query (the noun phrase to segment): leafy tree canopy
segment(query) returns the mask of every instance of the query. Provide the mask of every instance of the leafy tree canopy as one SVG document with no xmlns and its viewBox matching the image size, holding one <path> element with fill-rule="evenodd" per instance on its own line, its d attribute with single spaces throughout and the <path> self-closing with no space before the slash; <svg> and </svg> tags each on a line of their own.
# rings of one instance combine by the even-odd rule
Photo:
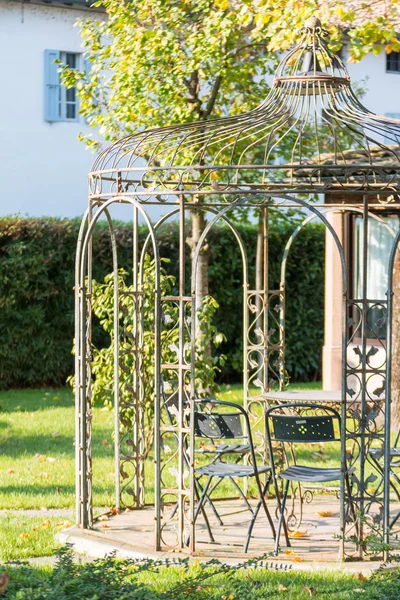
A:
<svg viewBox="0 0 400 600">
<path fill-rule="evenodd" d="M 124 0 L 101 0 L 95 5 L 105 7 L 107 18 L 81 20 L 79 24 L 90 69 L 86 73 L 63 69 L 64 84 L 78 87 L 81 112 L 104 140 L 114 140 L 141 129 L 241 112 L 252 108 L 265 97 L 268 91 L 266 76 L 275 69 L 278 51 L 287 49 L 294 41 L 298 30 L 310 15 L 317 15 L 330 31 L 332 48 L 337 51 L 341 47 L 346 31 L 349 38 L 351 60 L 358 61 L 370 51 L 378 54 L 384 49 L 388 52 L 400 50 L 397 34 L 399 21 L 397 1 L 390 0 L 367 3 L 356 0 L 345 2 L 304 0 Z M 90 146 L 97 148 L 97 134 L 81 138 Z"/>
</svg>

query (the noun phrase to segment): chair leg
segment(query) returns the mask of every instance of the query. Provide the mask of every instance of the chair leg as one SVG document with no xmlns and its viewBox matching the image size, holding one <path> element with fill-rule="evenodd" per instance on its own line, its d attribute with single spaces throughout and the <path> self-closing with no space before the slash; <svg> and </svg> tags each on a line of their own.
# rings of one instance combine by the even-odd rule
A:
<svg viewBox="0 0 400 600">
<path fill-rule="evenodd" d="M 206 500 L 209 504 L 217 520 L 219 525 L 223 527 L 223 522 L 214 504 L 211 499 L 211 495 L 219 482 L 218 480 L 217 482 L 211 489 L 207 494 Z M 203 488 L 198 478 L 195 480 L 199 488 L 201 493 L 203 492 Z"/>
<path fill-rule="evenodd" d="M 279 547 L 280 536 L 282 525 L 283 520 L 284 522 L 284 514 L 286 503 L 288 492 L 290 481 L 291 480 L 287 480 L 285 484 L 284 492 L 281 507 L 278 524 L 277 535 L 276 535 L 274 552 L 275 556 L 277 556 Z"/>
<path fill-rule="evenodd" d="M 203 516 L 206 526 L 208 532 L 209 538 L 211 542 L 214 542 L 215 540 L 213 536 L 208 517 L 203 504 L 201 507 L 202 516 Z M 197 486 L 195 484 L 195 493 L 198 501 L 200 501 L 200 496 L 199 491 Z"/>
<path fill-rule="evenodd" d="M 291 547 L 291 543 L 290 542 L 288 533 L 287 522 L 285 518 L 283 520 L 283 526 L 286 544 L 287 547 Z M 279 511 L 281 510 L 281 504 L 280 495 L 276 478 L 274 480 L 274 485 L 275 493 Z"/>
<path fill-rule="evenodd" d="M 243 491 L 237 483 L 232 477 L 229 477 L 229 479 L 234 486 L 237 490 L 241 497 L 245 503 L 249 511 L 254 514 L 252 508 L 245 495 Z"/>
<path fill-rule="evenodd" d="M 209 476 L 199 501 L 198 502 L 194 516 L 194 523 L 195 523 L 202 507 L 207 496 L 207 492 L 209 488 L 212 478 L 212 476 Z M 186 546 L 189 546 L 190 540 L 190 533 L 187 537 L 186 542 Z"/>
<path fill-rule="evenodd" d="M 260 499 L 254 511 L 253 511 L 253 516 L 249 525 L 249 526 L 244 546 L 244 553 L 247 553 L 250 541 L 253 528 L 260 509 L 263 503 L 262 499 Z M 270 483 L 272 478 L 272 474 L 269 474 L 267 481 L 262 491 L 262 495 L 265 496 L 267 494 Z M 273 528 L 273 535 L 275 540 L 275 532 Z"/>
</svg>

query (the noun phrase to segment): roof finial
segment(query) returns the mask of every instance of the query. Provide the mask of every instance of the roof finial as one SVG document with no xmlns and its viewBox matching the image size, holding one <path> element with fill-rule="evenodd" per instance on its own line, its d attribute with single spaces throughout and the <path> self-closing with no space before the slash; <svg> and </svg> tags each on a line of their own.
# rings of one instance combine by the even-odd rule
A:
<svg viewBox="0 0 400 600">
<path fill-rule="evenodd" d="M 320 20 L 316 17 L 315 16 L 311 16 L 305 21 L 304 26 L 307 29 L 311 30 L 315 30 L 318 28 L 322 29 L 321 28 L 321 24 Z"/>
</svg>

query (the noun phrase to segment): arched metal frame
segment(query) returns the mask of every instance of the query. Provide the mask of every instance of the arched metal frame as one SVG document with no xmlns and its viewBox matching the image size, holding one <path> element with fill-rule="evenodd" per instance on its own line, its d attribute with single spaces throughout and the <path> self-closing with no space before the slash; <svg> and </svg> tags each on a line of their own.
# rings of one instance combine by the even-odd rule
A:
<svg viewBox="0 0 400 600">
<path fill-rule="evenodd" d="M 79 234 L 76 264 L 76 411 L 77 521 L 84 529 L 93 525 L 91 447 L 92 421 L 91 404 L 93 231 L 102 214 L 108 220 L 113 261 L 115 456 L 117 470 L 116 507 L 142 508 L 145 503 L 144 455 L 143 450 L 145 393 L 143 352 L 144 320 L 144 264 L 148 249 L 155 260 L 154 319 L 154 379 L 152 395 L 154 399 L 155 527 L 155 549 L 186 549 L 185 541 L 190 533 L 190 552 L 195 552 L 196 536 L 193 516 L 196 502 L 193 415 L 196 370 L 197 260 L 208 234 L 217 222 L 223 220 L 233 232 L 243 261 L 243 361 L 244 405 L 258 421 L 264 413 L 271 374 L 284 389 L 285 357 L 285 266 L 290 247 L 303 226 L 317 218 L 331 234 L 339 253 L 342 275 L 342 467 L 355 466 L 350 490 L 341 481 L 341 550 L 343 559 L 383 552 L 369 548 L 367 538 L 372 531 L 386 543 L 389 539 L 389 514 L 390 400 L 393 269 L 400 231 L 396 233 L 389 262 L 388 299 L 368 298 L 368 219 L 382 220 L 373 210 L 399 206 L 400 182 L 400 152 L 382 143 L 381 136 L 400 143 L 400 122 L 370 113 L 359 102 L 351 90 L 349 77 L 342 61 L 328 50 L 320 23 L 314 19 L 307 21 L 300 44 L 283 59 L 268 98 L 257 108 L 244 115 L 152 130 L 128 137 L 112 145 L 96 161 L 89 178 L 89 204 Z M 246 248 L 228 213 L 236 208 L 260 210 L 265 220 L 264 257 L 268 249 L 268 209 L 301 208 L 313 213 L 290 235 L 283 257 L 280 290 L 269 289 L 267 260 L 260 289 L 250 289 Z M 359 213 L 363 216 L 362 297 L 351 299 L 348 284 L 345 249 L 325 215 L 330 211 Z M 109 209 L 117 202 L 133 206 L 132 289 L 128 292 L 119 280 L 116 241 Z M 179 216 L 179 275 L 174 295 L 162 297 L 161 285 L 162 274 L 157 235 L 160 225 L 173 216 Z M 194 252 L 190 282 L 186 281 L 185 219 L 189 211 L 202 210 L 212 214 Z M 369 315 L 378 309 L 387 333 L 387 347 L 377 339 L 384 357 L 381 365 L 373 362 L 378 349 L 369 340 Z M 368 458 L 371 443 L 384 447 L 384 478 L 372 486 L 380 476 Z M 171 206 L 171 211 L 153 226 L 145 206 Z M 121 330 L 121 300 L 129 295 L 129 331 Z M 291 139 L 292 154 L 287 164 L 277 164 L 276 154 Z M 166 420 L 165 394 L 178 399 L 173 417 Z M 303 133 L 309 124 L 315 131 L 315 148 L 303 143 Z M 338 201 L 328 206 L 314 201 L 315 194 L 327 192 Z M 148 236 L 139 248 L 139 216 L 148 228 Z M 125 373 L 121 353 L 130 352 L 133 367 Z M 323 154 L 318 128 L 324 127 L 329 152 Z M 278 334 L 274 339 L 270 325 L 273 320 L 278 323 Z M 387 154 L 385 164 L 376 158 L 381 151 Z M 350 507 L 357 513 L 356 521 L 349 520 Z M 261 454 L 266 459 L 264 442 L 260 435 Z M 349 361 L 350 346 L 358 360 Z M 172 313 L 177 318 L 171 323 L 164 316 Z M 371 391 L 372 381 L 378 379 L 381 384 Z M 349 144 L 355 160 L 342 144 Z M 343 193 L 351 202 L 343 205 Z M 261 158 L 253 153 L 261 149 Z"/>
</svg>

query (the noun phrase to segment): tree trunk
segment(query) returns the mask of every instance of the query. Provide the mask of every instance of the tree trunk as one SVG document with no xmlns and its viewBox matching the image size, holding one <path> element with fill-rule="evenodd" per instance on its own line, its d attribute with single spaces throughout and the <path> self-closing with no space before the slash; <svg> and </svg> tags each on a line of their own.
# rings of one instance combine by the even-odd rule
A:
<svg viewBox="0 0 400 600">
<path fill-rule="evenodd" d="M 202 247 L 198 258 L 196 277 L 197 282 L 196 289 L 196 304 L 197 308 L 200 308 L 202 304 L 202 299 L 209 294 L 208 270 L 209 262 L 209 246 L 207 242 Z M 206 225 L 206 221 L 204 211 L 191 211 L 191 237 L 186 239 L 191 251 L 191 259 L 194 260 L 194 256 L 197 245 L 204 230 Z"/>
<path fill-rule="evenodd" d="M 398 426 L 400 422 L 400 251 L 397 251 L 394 262 L 393 281 L 393 290 L 394 294 L 393 299 L 392 338 L 392 369 L 391 392 L 392 401 L 391 410 L 391 426 L 392 430 Z"/>
<path fill-rule="evenodd" d="M 209 246 L 207 242 L 202 246 L 197 263 L 196 276 L 196 282 L 195 297 L 197 310 L 201 309 L 203 300 L 209 293 L 209 280 L 208 276 L 209 258 Z M 191 236 L 185 239 L 191 250 L 191 258 L 193 262 L 197 245 L 206 226 L 206 221 L 204 211 L 191 211 Z M 203 347 L 204 356 L 202 357 L 206 360 L 211 358 L 212 353 L 210 340 Z M 197 318 L 196 325 L 196 338 L 201 335 L 199 320 Z M 209 391 L 205 389 L 200 392 L 206 392 Z"/>
</svg>

